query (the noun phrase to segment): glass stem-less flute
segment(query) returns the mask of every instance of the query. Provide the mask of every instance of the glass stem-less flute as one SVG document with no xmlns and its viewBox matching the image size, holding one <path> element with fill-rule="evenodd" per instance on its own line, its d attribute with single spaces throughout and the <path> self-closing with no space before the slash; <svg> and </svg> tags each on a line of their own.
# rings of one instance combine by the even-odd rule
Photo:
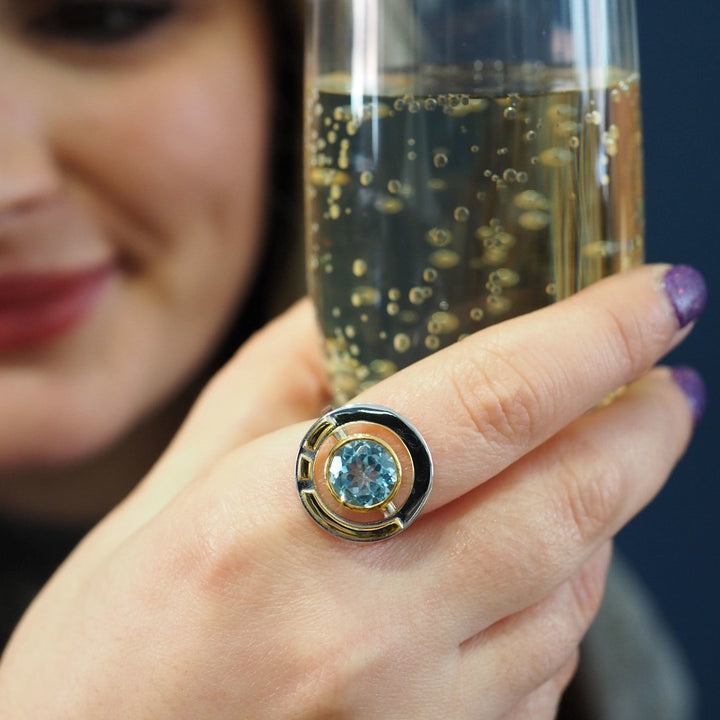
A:
<svg viewBox="0 0 720 720">
<path fill-rule="evenodd" d="M 305 162 L 307 257 L 311 291 L 323 331 L 335 402 L 341 405 L 358 392 L 412 362 L 494 322 L 530 311 L 571 294 L 604 276 L 643 261 L 643 199 L 641 113 L 633 0 L 557 0 L 553 2 L 466 0 L 317 0 L 311 3 L 307 71 Z"/>
</svg>

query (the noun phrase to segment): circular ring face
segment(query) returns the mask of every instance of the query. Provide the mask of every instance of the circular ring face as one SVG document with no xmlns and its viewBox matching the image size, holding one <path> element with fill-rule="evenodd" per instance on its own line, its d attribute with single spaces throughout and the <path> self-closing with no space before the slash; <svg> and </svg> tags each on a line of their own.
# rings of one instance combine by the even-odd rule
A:
<svg viewBox="0 0 720 720">
<path fill-rule="evenodd" d="M 426 502 L 432 486 L 433 467 L 430 452 L 418 430 L 404 418 L 390 409 L 373 405 L 350 405 L 328 412 L 313 424 L 304 437 L 296 460 L 296 480 L 301 501 L 315 522 L 333 535 L 355 541 L 368 542 L 386 539 L 405 529 L 417 516 Z"/>
</svg>

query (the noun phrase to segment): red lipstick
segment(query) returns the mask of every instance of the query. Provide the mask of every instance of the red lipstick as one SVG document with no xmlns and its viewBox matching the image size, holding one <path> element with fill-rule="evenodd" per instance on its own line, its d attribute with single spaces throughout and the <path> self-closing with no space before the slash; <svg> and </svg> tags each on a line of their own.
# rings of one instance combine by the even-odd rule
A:
<svg viewBox="0 0 720 720">
<path fill-rule="evenodd" d="M 0 352 L 28 349 L 45 344 L 67 333 L 80 324 L 93 308 L 100 293 L 112 274 L 112 267 L 105 266 L 88 270 L 18 274 L 0 277 Z"/>
</svg>

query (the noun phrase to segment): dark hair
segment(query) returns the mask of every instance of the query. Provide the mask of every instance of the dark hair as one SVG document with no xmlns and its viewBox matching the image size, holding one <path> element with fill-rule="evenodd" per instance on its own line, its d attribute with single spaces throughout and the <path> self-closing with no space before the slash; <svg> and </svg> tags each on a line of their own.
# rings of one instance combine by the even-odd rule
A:
<svg viewBox="0 0 720 720">
<path fill-rule="evenodd" d="M 219 349 L 218 363 L 226 361 L 246 338 L 302 292 L 304 288 L 301 264 L 302 228 L 302 169 L 303 5 L 301 0 L 273 0 L 273 3 L 260 3 L 266 16 L 272 52 L 272 121 L 269 175 L 266 199 L 265 239 L 263 253 L 250 292 L 242 301 L 236 317 Z M 278 295 L 278 285 L 283 285 L 283 291 Z"/>
</svg>

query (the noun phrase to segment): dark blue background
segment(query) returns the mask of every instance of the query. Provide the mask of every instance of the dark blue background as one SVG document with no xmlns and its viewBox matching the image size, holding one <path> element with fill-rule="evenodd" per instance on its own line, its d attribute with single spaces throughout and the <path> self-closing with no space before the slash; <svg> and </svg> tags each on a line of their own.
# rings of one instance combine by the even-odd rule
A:
<svg viewBox="0 0 720 720">
<path fill-rule="evenodd" d="M 720 719 L 720 443 L 720 329 L 716 314 L 720 297 L 720 227 L 720 112 L 718 75 L 720 35 L 720 0 L 638 0 L 643 96 L 646 169 L 647 255 L 649 261 L 684 262 L 701 269 L 709 285 L 710 300 L 706 311 L 690 339 L 669 357 L 670 364 L 690 364 L 701 372 L 707 384 L 709 405 L 686 457 L 680 462 L 669 484 L 657 500 L 620 535 L 619 544 L 653 592 L 684 649 L 701 688 L 702 720 Z"/>
</svg>

